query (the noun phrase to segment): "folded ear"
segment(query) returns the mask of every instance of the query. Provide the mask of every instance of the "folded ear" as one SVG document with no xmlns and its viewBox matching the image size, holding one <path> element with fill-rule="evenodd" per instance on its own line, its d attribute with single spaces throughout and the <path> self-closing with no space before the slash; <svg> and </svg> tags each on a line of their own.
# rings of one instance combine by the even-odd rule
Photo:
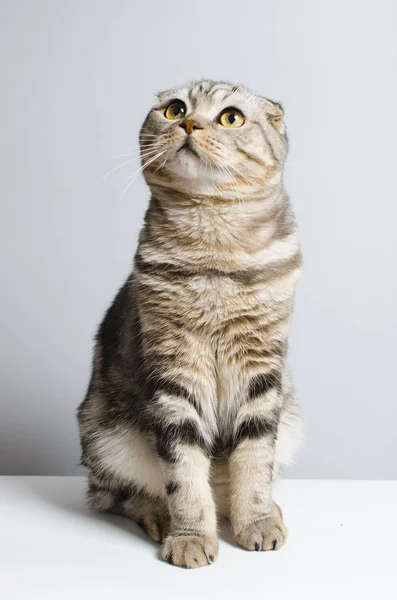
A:
<svg viewBox="0 0 397 600">
<path fill-rule="evenodd" d="M 277 103 L 265 98 L 265 102 L 266 112 L 268 120 L 280 135 L 283 135 L 285 132 L 285 125 L 283 120 L 284 112 L 281 104 Z"/>
</svg>

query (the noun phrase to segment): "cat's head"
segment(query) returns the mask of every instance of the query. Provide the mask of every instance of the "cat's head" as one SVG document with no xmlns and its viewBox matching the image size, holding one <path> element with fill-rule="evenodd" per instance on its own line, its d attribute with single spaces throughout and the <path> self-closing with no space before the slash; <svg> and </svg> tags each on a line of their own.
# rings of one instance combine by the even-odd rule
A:
<svg viewBox="0 0 397 600">
<path fill-rule="evenodd" d="M 222 185 L 228 183 L 245 187 L 261 185 L 281 173 L 287 152 L 287 140 L 283 118 L 283 111 L 280 105 L 265 98 L 254 94 L 241 85 L 204 80 L 190 83 L 180 88 L 160 93 L 156 104 L 149 113 L 141 129 L 140 138 L 142 161 L 145 166 L 144 173 L 149 184 L 161 179 L 170 183 L 177 180 L 191 186 L 199 181 L 208 185 Z"/>
</svg>

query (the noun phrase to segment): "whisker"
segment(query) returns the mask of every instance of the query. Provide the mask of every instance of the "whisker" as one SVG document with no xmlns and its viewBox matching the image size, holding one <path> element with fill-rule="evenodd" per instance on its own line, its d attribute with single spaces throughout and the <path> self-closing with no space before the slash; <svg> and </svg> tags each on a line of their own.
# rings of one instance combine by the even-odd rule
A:
<svg viewBox="0 0 397 600">
<path fill-rule="evenodd" d="M 130 186 L 136 178 L 139 173 L 141 172 L 153 162 L 163 154 L 167 151 L 163 149 L 163 151 L 157 154 L 153 157 L 151 158 L 128 178 L 130 180 L 128 184 L 125 188 L 122 194 L 121 198 L 123 198 L 127 191 Z"/>
<path fill-rule="evenodd" d="M 121 158 L 127 156 L 131 156 L 134 154 L 141 154 L 142 149 L 147 150 L 148 149 L 156 148 L 160 145 L 156 144 L 146 144 L 141 148 L 139 147 L 132 150 L 123 154 L 112 156 L 106 157 L 106 160 Z"/>
<path fill-rule="evenodd" d="M 164 145 L 163 143 L 159 144 L 160 143 L 155 143 L 153 144 L 142 144 L 140 148 L 140 150 L 148 148 L 156 148 L 160 147 Z"/>
<path fill-rule="evenodd" d="M 150 155 L 155 153 L 159 150 L 157 149 L 153 149 L 146 152 L 140 154 L 137 158 L 142 158 L 146 156 L 150 156 Z"/>
<path fill-rule="evenodd" d="M 109 171 L 102 177 L 101 177 L 97 183 L 98 184 L 100 183 L 112 173 L 117 170 L 130 163 L 134 161 L 136 159 L 134 158 L 133 158 L 113 168 Z"/>
<path fill-rule="evenodd" d="M 156 172 L 161 169 L 163 168 L 167 161 L 169 157 L 169 156 L 168 154 L 162 164 L 158 167 L 157 168 L 155 171 Z"/>
<path fill-rule="evenodd" d="M 165 150 L 161 152 L 156 154 L 156 156 L 149 157 L 149 158 L 146 163 L 145 163 L 136 171 L 126 179 L 125 184 L 137 175 L 139 172 L 144 170 L 144 168 L 165 152 Z"/>
<path fill-rule="evenodd" d="M 157 149 L 152 149 L 147 152 L 141 153 L 140 153 L 134 157 L 115 167 L 110 170 L 102 177 L 98 180 L 97 184 L 99 184 L 100 183 L 112 173 L 126 165 L 137 160 L 146 156 L 149 156 L 157 152 Z"/>
</svg>

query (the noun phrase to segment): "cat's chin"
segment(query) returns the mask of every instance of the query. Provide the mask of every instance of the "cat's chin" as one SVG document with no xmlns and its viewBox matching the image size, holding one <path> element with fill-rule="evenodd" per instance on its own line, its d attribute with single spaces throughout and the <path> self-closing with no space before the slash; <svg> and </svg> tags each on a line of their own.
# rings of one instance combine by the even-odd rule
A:
<svg viewBox="0 0 397 600">
<path fill-rule="evenodd" d="M 169 161 L 168 160 L 165 166 L 165 170 L 169 173 L 183 179 L 196 179 L 212 181 L 218 180 L 216 169 L 210 169 L 208 165 L 208 161 L 203 160 L 199 155 L 192 152 L 183 150 L 177 154 Z"/>
</svg>

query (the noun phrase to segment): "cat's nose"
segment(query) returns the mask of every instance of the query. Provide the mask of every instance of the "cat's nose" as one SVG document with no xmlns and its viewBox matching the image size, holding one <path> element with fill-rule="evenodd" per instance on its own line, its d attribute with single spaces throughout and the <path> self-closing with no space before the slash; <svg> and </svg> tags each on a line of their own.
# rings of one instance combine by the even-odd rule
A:
<svg viewBox="0 0 397 600">
<path fill-rule="evenodd" d="M 186 132 L 188 135 L 192 133 L 195 129 L 203 129 L 203 127 L 196 119 L 190 118 L 186 118 L 180 123 L 180 127 L 184 128 Z"/>
</svg>

